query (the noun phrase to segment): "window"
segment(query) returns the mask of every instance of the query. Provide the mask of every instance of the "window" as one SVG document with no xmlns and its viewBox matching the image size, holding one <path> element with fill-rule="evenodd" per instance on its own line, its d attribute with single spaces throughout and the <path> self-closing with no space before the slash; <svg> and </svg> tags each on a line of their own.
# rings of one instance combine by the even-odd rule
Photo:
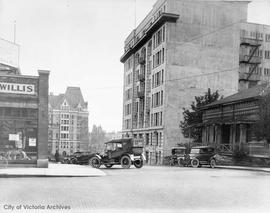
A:
<svg viewBox="0 0 270 213">
<path fill-rule="evenodd" d="M 264 75 L 270 75 L 270 68 L 264 68 Z"/>
<path fill-rule="evenodd" d="M 126 90 L 125 94 L 126 93 L 125 97 L 126 95 L 126 100 L 130 100 L 132 97 L 132 89 L 131 88 L 127 90 Z"/>
<path fill-rule="evenodd" d="M 266 50 L 265 53 L 265 59 L 270 59 L 270 50 Z"/>
<path fill-rule="evenodd" d="M 165 51 L 163 47 L 162 50 L 158 51 L 154 56 L 153 54 L 153 68 L 157 67 L 162 64 L 164 63 L 164 59 L 165 55 L 164 57 Z"/>
<path fill-rule="evenodd" d="M 125 115 L 130 115 L 131 113 L 131 103 L 126 105 L 125 106 Z"/>
<path fill-rule="evenodd" d="M 152 88 L 158 87 L 159 86 L 163 84 L 164 78 L 164 70 L 162 70 L 152 75 Z"/>
<path fill-rule="evenodd" d="M 152 108 L 158 107 L 162 105 L 163 105 L 163 91 L 161 91 L 154 93 L 152 96 Z"/>
<path fill-rule="evenodd" d="M 67 133 L 61 133 L 61 139 L 68 139 L 69 138 L 69 134 Z"/>
<path fill-rule="evenodd" d="M 130 85 L 132 81 L 132 73 L 131 73 L 127 75 L 126 80 L 126 85 Z"/>
<path fill-rule="evenodd" d="M 265 34 L 265 40 L 266 42 L 270 42 L 270 34 Z"/>
</svg>

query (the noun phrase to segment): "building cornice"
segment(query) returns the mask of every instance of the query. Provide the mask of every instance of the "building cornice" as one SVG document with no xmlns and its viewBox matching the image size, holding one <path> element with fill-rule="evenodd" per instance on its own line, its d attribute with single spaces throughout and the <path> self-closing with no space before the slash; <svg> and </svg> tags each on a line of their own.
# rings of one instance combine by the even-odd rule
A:
<svg viewBox="0 0 270 213">
<path fill-rule="evenodd" d="M 133 46 L 124 53 L 120 59 L 121 62 L 123 63 L 133 54 L 137 51 L 151 38 L 155 31 L 161 27 L 164 23 L 169 22 L 175 23 L 179 17 L 179 15 L 178 14 L 168 13 L 162 13 L 158 19 L 151 24 L 150 22 L 150 25 L 145 31 L 142 37 L 137 40 Z"/>
</svg>

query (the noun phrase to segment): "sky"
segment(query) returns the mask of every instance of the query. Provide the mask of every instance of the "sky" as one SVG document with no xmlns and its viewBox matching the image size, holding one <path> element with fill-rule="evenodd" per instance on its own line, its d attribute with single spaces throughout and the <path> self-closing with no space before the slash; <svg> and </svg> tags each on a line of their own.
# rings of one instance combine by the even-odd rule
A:
<svg viewBox="0 0 270 213">
<path fill-rule="evenodd" d="M 0 37 L 10 41 L 14 41 L 14 21 L 16 21 L 16 33 L 15 40 L 20 46 L 20 68 L 23 75 L 38 75 L 36 70 L 50 70 L 50 91 L 55 94 L 64 93 L 67 86 L 77 86 L 81 88 L 84 99 L 88 102 L 89 112 L 89 128 L 91 129 L 93 124 L 100 125 L 107 131 L 119 131 L 122 127 L 123 79 L 123 64 L 119 61 L 124 49 L 124 40 L 134 28 L 146 15 L 151 9 L 156 0 L 0 0 Z M 255 0 L 249 4 L 248 17 L 248 21 L 270 25 L 270 0 Z"/>
</svg>

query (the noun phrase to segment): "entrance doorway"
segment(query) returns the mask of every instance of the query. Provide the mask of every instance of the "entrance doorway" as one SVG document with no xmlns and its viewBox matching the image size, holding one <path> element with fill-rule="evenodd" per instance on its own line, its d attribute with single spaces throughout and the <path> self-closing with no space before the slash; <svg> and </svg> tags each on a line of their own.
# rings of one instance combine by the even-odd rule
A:
<svg viewBox="0 0 270 213">
<path fill-rule="evenodd" d="M 229 144 L 230 142 L 230 125 L 222 125 L 222 144 Z"/>
</svg>

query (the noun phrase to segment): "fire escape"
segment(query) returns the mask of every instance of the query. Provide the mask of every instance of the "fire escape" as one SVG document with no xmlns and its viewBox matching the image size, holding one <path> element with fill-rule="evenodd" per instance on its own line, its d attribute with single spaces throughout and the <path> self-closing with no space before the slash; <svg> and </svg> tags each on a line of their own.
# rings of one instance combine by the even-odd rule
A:
<svg viewBox="0 0 270 213">
<path fill-rule="evenodd" d="M 139 90 L 137 91 L 137 95 L 139 99 L 139 128 L 143 128 L 144 124 L 144 112 L 145 94 L 145 75 L 146 65 L 145 67 L 146 61 L 146 50 L 144 47 L 141 51 L 141 55 L 139 58 L 140 69 L 138 77 L 139 85 Z"/>
<path fill-rule="evenodd" d="M 262 40 L 257 37 L 254 39 L 242 37 L 240 39 L 240 47 L 239 64 L 240 68 L 239 73 L 239 78 L 240 90 L 249 88 L 257 84 L 257 83 L 260 79 L 260 75 L 255 75 L 260 73 L 255 73 L 256 69 L 257 71 L 260 63 L 261 65 L 262 57 L 260 54 L 260 47 L 262 44 Z M 258 35 L 258 33 L 255 34 Z"/>
</svg>

